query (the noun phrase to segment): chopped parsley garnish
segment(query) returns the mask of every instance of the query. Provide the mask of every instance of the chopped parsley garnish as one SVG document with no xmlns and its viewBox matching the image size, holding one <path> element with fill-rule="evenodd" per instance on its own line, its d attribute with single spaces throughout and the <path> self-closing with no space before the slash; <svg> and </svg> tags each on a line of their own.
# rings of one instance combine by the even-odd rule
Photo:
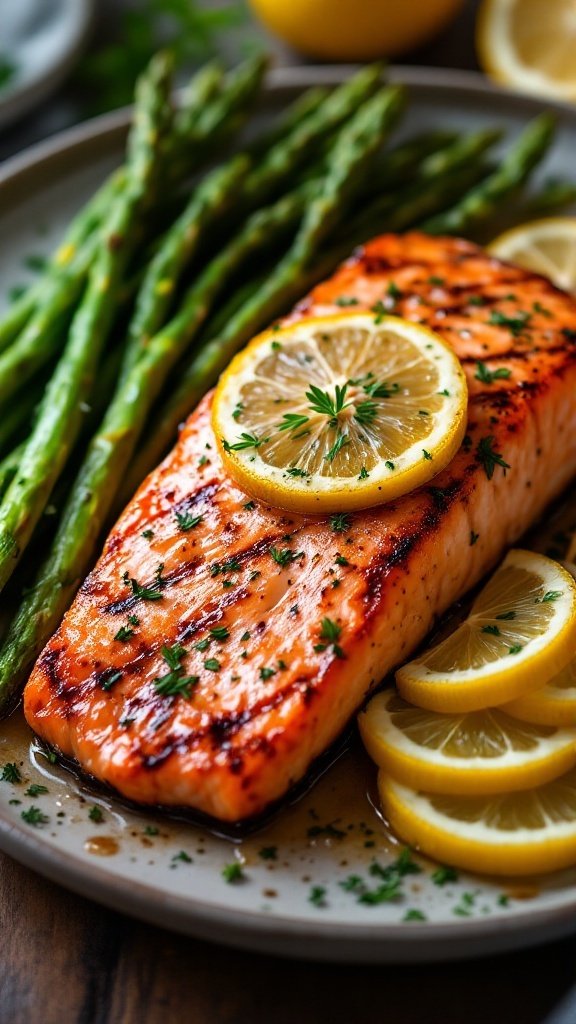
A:
<svg viewBox="0 0 576 1024">
<path fill-rule="evenodd" d="M 457 916 L 469 917 L 472 913 L 475 902 L 475 893 L 463 892 L 459 904 L 453 908 L 453 914 Z"/>
<path fill-rule="evenodd" d="M 192 858 L 186 851 L 182 850 L 175 854 L 172 858 L 172 862 L 177 863 L 179 862 L 189 864 L 193 862 Z"/>
<path fill-rule="evenodd" d="M 484 383 L 490 385 L 496 380 L 501 379 L 508 379 L 511 375 L 511 371 L 509 368 L 501 367 L 492 371 L 482 362 L 478 362 L 476 368 L 475 378 Z"/>
<path fill-rule="evenodd" d="M 449 883 L 458 881 L 458 873 L 453 867 L 447 866 L 440 866 L 431 874 L 431 879 L 435 885 L 441 887 Z"/>
<path fill-rule="evenodd" d="M 154 531 L 151 529 L 145 529 L 147 530 L 142 531 L 142 536 L 143 538 L 148 540 L 152 539 L 154 535 Z"/>
<path fill-rule="evenodd" d="M 125 642 L 132 638 L 135 634 L 134 629 L 129 626 L 122 626 L 117 632 L 114 637 L 114 640 L 122 642 Z"/>
<path fill-rule="evenodd" d="M 492 479 L 496 466 L 502 467 L 505 475 L 507 469 L 511 468 L 509 464 L 504 460 L 503 456 L 494 449 L 495 436 L 491 435 L 481 439 L 478 444 L 476 450 L 476 456 L 478 461 L 483 467 L 488 479 Z"/>
<path fill-rule="evenodd" d="M 427 921 L 426 915 L 421 911 L 417 909 L 408 909 L 403 918 L 403 921 L 406 922 L 416 921 L 423 922 Z"/>
<path fill-rule="evenodd" d="M 237 558 L 233 557 L 222 563 L 216 563 L 211 567 L 210 574 L 213 577 L 223 574 L 239 571 L 241 570 L 241 563 Z"/>
<path fill-rule="evenodd" d="M 519 337 L 529 325 L 531 314 L 527 312 L 518 311 L 516 316 L 508 316 L 498 310 L 492 310 L 490 316 L 488 323 L 491 325 L 498 326 L 508 329 L 514 337 Z"/>
<path fill-rule="evenodd" d="M 101 809 L 98 805 L 93 805 L 90 809 L 88 815 L 89 819 L 95 823 L 101 823 L 104 819 L 103 813 Z"/>
<path fill-rule="evenodd" d="M 327 391 L 323 391 L 315 385 L 310 385 L 310 391 L 306 392 L 306 398 L 308 399 L 311 410 L 320 414 L 328 417 L 330 426 L 336 426 L 339 413 L 343 411 L 347 404 L 345 400 L 348 387 L 347 383 L 341 386 L 336 384 L 333 398 Z"/>
<path fill-rule="evenodd" d="M 3 765 L 2 772 L 0 776 L 0 781 L 2 781 L 14 784 L 18 784 L 22 782 L 22 778 L 20 770 L 16 764 L 12 762 L 8 762 Z"/>
<path fill-rule="evenodd" d="M 184 513 L 176 511 L 175 516 L 179 529 L 183 532 L 187 532 L 196 527 L 203 521 L 203 515 L 193 515 L 189 512 L 184 512 Z"/>
<path fill-rule="evenodd" d="M 33 798 L 45 794 L 49 792 L 48 788 L 45 785 L 33 783 L 25 791 L 24 795 Z"/>
<path fill-rule="evenodd" d="M 195 649 L 201 652 L 207 650 L 210 644 L 210 638 L 205 638 L 199 641 L 198 641 L 193 645 Z"/>
<path fill-rule="evenodd" d="M 276 670 L 273 668 L 264 666 L 260 668 L 259 672 L 261 680 L 265 681 L 272 677 L 276 674 Z"/>
<path fill-rule="evenodd" d="M 314 652 L 324 652 L 331 644 L 334 654 L 339 658 L 345 658 L 344 652 L 338 643 L 342 631 L 342 627 L 328 617 L 324 617 L 321 621 L 320 630 L 320 636 L 321 642 L 314 645 Z"/>
<path fill-rule="evenodd" d="M 144 834 L 147 836 L 157 836 L 159 833 L 159 827 L 147 825 L 144 830 Z"/>
<path fill-rule="evenodd" d="M 156 577 L 153 587 L 142 586 L 138 581 L 129 575 L 127 570 L 123 575 L 123 583 L 131 588 L 133 596 L 142 600 L 158 600 L 163 597 L 160 588 L 164 581 L 162 578 L 162 573 L 164 566 L 161 562 L 156 572 Z"/>
<path fill-rule="evenodd" d="M 288 548 L 280 549 L 275 546 L 271 547 L 269 552 L 274 561 L 281 567 L 285 567 L 302 556 L 303 552 L 295 552 Z"/>
<path fill-rule="evenodd" d="M 444 279 L 435 275 L 431 275 L 428 279 L 428 282 L 434 286 L 440 287 L 444 285 Z"/>
<path fill-rule="evenodd" d="M 278 431 L 294 430 L 301 428 L 309 422 L 309 417 L 302 414 L 288 413 L 283 415 L 282 423 L 278 424 L 277 427 Z"/>
<path fill-rule="evenodd" d="M 468 305 L 477 306 L 481 306 L 485 305 L 487 300 L 484 296 L 480 295 L 473 295 L 468 298 Z"/>
<path fill-rule="evenodd" d="M 122 670 L 107 669 L 102 675 L 100 685 L 103 690 L 108 691 L 113 687 L 113 685 L 121 679 L 123 674 Z"/>
<path fill-rule="evenodd" d="M 432 460 L 432 456 L 427 450 L 423 449 L 422 449 L 423 454 L 423 458 L 426 460 Z"/>
<path fill-rule="evenodd" d="M 548 591 L 540 598 L 535 598 L 535 603 L 547 603 L 554 602 L 562 596 L 563 591 Z"/>
<path fill-rule="evenodd" d="M 244 880 L 245 877 L 242 866 L 237 860 L 224 866 L 221 873 L 224 880 L 229 884 L 238 882 Z"/>
<path fill-rule="evenodd" d="M 245 642 L 249 640 L 251 636 L 250 632 L 249 631 L 245 631 L 241 637 L 241 642 Z"/>
<path fill-rule="evenodd" d="M 481 534 L 477 533 L 475 533 L 472 529 L 470 532 L 470 546 L 474 546 L 478 540 Z"/>
<path fill-rule="evenodd" d="M 337 554 L 336 558 L 335 559 L 335 564 L 339 565 L 344 567 L 349 565 L 349 561 L 343 556 L 341 554 Z"/>
<path fill-rule="evenodd" d="M 244 405 L 240 400 L 234 409 L 232 413 L 232 417 L 236 422 L 244 410 Z"/>
<path fill-rule="evenodd" d="M 325 456 L 326 461 L 333 462 L 336 457 L 344 446 L 349 443 L 349 438 L 347 435 L 340 432 L 337 437 L 336 440 Z"/>
<path fill-rule="evenodd" d="M 516 615 L 515 611 L 511 610 L 503 613 L 501 613 L 495 616 L 496 619 L 502 621 L 511 620 L 515 619 Z"/>
<path fill-rule="evenodd" d="M 391 471 L 395 469 L 395 463 L 389 460 L 386 460 L 385 465 L 387 469 L 391 470 Z"/>
<path fill-rule="evenodd" d="M 215 658 L 209 658 L 204 663 L 204 667 L 209 671 L 215 672 L 219 672 L 221 668 L 220 662 Z"/>
<path fill-rule="evenodd" d="M 322 886 L 317 885 L 311 887 L 308 899 L 309 902 L 316 907 L 321 908 L 326 907 L 326 888 Z"/>
<path fill-rule="evenodd" d="M 481 631 L 482 633 L 497 636 L 501 635 L 499 627 L 494 625 L 489 624 L 482 627 Z"/>
<path fill-rule="evenodd" d="M 523 648 L 523 644 L 518 644 L 511 646 L 509 649 L 509 655 L 513 655 L 517 654 L 521 652 Z"/>
<path fill-rule="evenodd" d="M 250 511 L 254 510 L 256 506 L 254 501 L 249 501 L 243 504 L 243 506 L 245 510 Z"/>
<path fill-rule="evenodd" d="M 342 295 L 335 299 L 335 304 L 341 307 L 346 307 L 353 306 L 358 304 L 358 298 Z"/>
<path fill-rule="evenodd" d="M 228 629 L 224 626 L 210 628 L 210 636 L 216 640 L 223 641 L 229 638 L 230 634 Z"/>
<path fill-rule="evenodd" d="M 359 402 L 356 406 L 354 417 L 360 424 L 367 425 L 373 422 L 376 417 L 378 410 L 376 402 L 371 399 L 366 399 L 366 400 Z"/>
<path fill-rule="evenodd" d="M 39 827 L 49 822 L 49 817 L 43 813 L 40 809 L 32 805 L 29 809 L 21 812 L 21 817 L 26 823 L 35 827 Z"/>
<path fill-rule="evenodd" d="M 337 533 L 342 533 L 348 531 L 351 526 L 350 520 L 348 515 L 344 513 L 337 513 L 330 516 L 330 526 L 333 531 Z"/>
<path fill-rule="evenodd" d="M 295 478 L 305 478 L 311 475 L 305 471 L 297 467 L 289 467 L 286 472 L 288 476 Z"/>
<path fill-rule="evenodd" d="M 197 675 L 186 676 L 181 662 L 187 652 L 180 644 L 176 643 L 170 647 L 164 645 L 161 650 L 162 656 L 171 670 L 163 676 L 154 678 L 153 684 L 158 694 L 166 697 L 179 696 L 189 699 L 191 694 L 191 689 L 200 680 Z"/>
<path fill-rule="evenodd" d="M 228 453 L 235 451 L 240 451 L 252 448 L 257 448 L 270 439 L 268 438 L 259 438 L 255 435 L 246 432 L 242 432 L 238 441 L 231 445 L 226 439 L 222 438 L 222 444 L 225 452 Z"/>
<path fill-rule="evenodd" d="M 362 466 L 358 479 L 361 480 L 367 479 L 369 477 L 369 473 L 364 466 Z"/>
<path fill-rule="evenodd" d="M 262 847 L 259 851 L 259 855 L 261 859 L 266 860 L 277 860 L 277 846 L 269 846 L 267 847 Z"/>
</svg>

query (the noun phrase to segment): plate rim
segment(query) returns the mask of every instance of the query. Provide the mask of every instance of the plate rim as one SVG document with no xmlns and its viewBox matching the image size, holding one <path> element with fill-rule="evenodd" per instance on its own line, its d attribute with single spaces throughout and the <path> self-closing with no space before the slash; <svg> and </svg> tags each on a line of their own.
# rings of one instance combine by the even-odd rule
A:
<svg viewBox="0 0 576 1024">
<path fill-rule="evenodd" d="M 162 926 L 213 941 L 248 947 L 270 953 L 286 953 L 318 959 L 364 962 L 427 961 L 474 956 L 527 946 L 576 930 L 576 893 L 559 905 L 536 907 L 503 916 L 423 924 L 383 923 L 348 923 L 302 917 L 288 918 L 272 913 L 244 910 L 191 898 L 184 899 L 123 876 L 44 841 L 39 836 L 0 813 L 0 849 L 21 863 L 81 895 Z M 79 162 L 94 149 L 113 145 L 128 130 L 130 106 L 81 123 L 32 146 L 0 165 L 0 202 L 31 175 L 36 177 L 46 165 L 64 163 L 68 168 L 70 155 L 76 155 Z M 429 88 L 484 98 L 489 95 L 530 116 L 549 108 L 576 126 L 576 109 L 563 102 L 541 102 L 537 97 L 506 90 L 488 81 L 477 72 L 407 66 L 391 67 L 390 78 L 415 88 Z M 334 85 L 354 73 L 354 65 L 311 65 L 274 68 L 267 78 L 267 90 L 279 94 L 320 84 Z M 489 937 L 492 941 L 488 950 L 483 945 Z M 319 943 L 321 947 L 311 951 L 312 944 Z"/>
</svg>

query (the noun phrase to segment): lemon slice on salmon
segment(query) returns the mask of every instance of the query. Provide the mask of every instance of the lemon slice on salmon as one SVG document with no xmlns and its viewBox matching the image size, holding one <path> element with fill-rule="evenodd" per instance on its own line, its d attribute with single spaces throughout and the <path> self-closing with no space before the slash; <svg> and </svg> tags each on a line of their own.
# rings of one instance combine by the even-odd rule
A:
<svg viewBox="0 0 576 1024">
<path fill-rule="evenodd" d="M 418 708 L 405 702 L 393 689 L 376 695 L 357 719 L 365 747 L 375 762 L 406 786 L 432 793 L 455 794 L 488 794 L 533 788 L 561 775 L 576 764 L 576 728 L 571 729 L 529 724 L 516 720 L 497 708 L 459 714 L 442 714 Z"/>
<path fill-rule="evenodd" d="M 459 361 L 445 342 L 423 326 L 377 312 L 358 312 L 301 320 L 262 334 L 232 361 L 217 386 L 213 404 L 213 426 L 227 470 L 244 490 L 274 506 L 304 513 L 323 513 L 358 509 L 377 505 L 406 493 L 427 482 L 450 462 L 462 442 L 466 426 L 467 387 Z"/>
<path fill-rule="evenodd" d="M 401 695 L 410 702 L 429 709 L 444 712 L 456 712 L 476 710 L 505 703 L 544 685 L 570 662 L 576 645 L 576 581 L 564 567 L 543 555 L 521 550 L 512 550 L 476 598 L 468 616 L 452 634 L 397 671 L 396 680 Z"/>
<path fill-rule="evenodd" d="M 400 784 L 383 772 L 379 773 L 378 786 L 384 812 L 393 829 L 402 840 L 436 860 L 476 872 L 501 875 L 527 875 L 561 869 L 576 863 L 576 768 L 566 774 L 531 791 L 485 796 L 450 796 L 418 792 Z"/>
<path fill-rule="evenodd" d="M 485 71 L 497 81 L 526 92 L 534 93 L 541 99 L 546 96 L 567 100 L 576 100 L 576 65 L 574 61 L 576 42 L 576 11 L 573 0 L 484 0 L 479 12 L 476 41 L 480 61 Z"/>
<path fill-rule="evenodd" d="M 546 276 L 558 287 L 576 295 L 576 217 L 551 217 L 528 222 L 504 233 L 494 240 L 487 249 L 490 253 L 500 259 L 514 263 L 524 268 Z"/>
<path fill-rule="evenodd" d="M 572 660 L 559 674 L 554 676 L 544 687 L 521 697 L 503 706 L 502 710 L 523 721 L 538 724 L 556 726 L 576 726 L 576 660 Z"/>
</svg>

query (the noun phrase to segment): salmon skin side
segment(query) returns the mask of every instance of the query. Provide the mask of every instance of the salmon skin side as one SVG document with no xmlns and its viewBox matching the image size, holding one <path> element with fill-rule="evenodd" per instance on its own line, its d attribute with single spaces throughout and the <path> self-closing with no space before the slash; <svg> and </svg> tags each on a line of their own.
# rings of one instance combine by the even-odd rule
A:
<svg viewBox="0 0 576 1024">
<path fill-rule="evenodd" d="M 210 427 L 210 393 L 189 418 L 173 451 L 143 484 L 109 536 L 103 554 L 37 662 L 25 691 L 25 715 L 30 725 L 47 743 L 134 802 L 190 808 L 231 823 L 258 816 L 302 778 L 313 761 L 336 739 L 377 681 L 411 654 L 440 614 L 482 577 L 568 483 L 576 471 L 576 302 L 539 276 L 497 261 L 469 242 L 414 234 L 373 239 L 298 305 L 287 320 L 341 311 L 341 296 L 361 310 L 381 301 L 391 312 L 427 325 L 450 343 L 465 367 L 470 392 L 468 434 L 454 461 L 427 486 L 382 507 L 348 515 L 336 530 L 327 518 L 292 515 L 250 500 L 225 474 Z M 183 695 L 161 694 L 153 681 L 171 672 L 161 649 L 171 648 L 176 680 L 191 676 Z M 339 646 L 321 644 L 321 621 L 326 615 L 341 627 Z M 272 546 L 290 548 L 298 557 L 284 568 L 269 554 Z M 183 531 L 182 517 L 195 525 Z M 510 376 L 492 376 L 504 367 Z"/>
</svg>

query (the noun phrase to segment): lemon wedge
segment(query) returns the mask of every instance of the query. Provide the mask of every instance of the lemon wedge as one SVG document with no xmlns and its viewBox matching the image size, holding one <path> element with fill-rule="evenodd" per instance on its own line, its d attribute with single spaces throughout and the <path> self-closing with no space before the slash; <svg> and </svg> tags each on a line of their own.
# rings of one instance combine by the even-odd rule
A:
<svg viewBox="0 0 576 1024">
<path fill-rule="evenodd" d="M 213 402 L 212 423 L 227 470 L 244 490 L 274 506 L 304 513 L 324 513 L 358 509 L 381 504 L 426 483 L 450 462 L 462 442 L 466 425 L 467 391 L 464 374 L 454 353 L 441 338 L 419 325 L 377 312 L 351 313 L 302 320 L 259 335 L 231 363 L 218 384 Z"/>
<path fill-rule="evenodd" d="M 559 674 L 555 676 L 542 688 L 532 693 L 527 694 L 503 706 L 502 710 L 523 721 L 538 724 L 556 726 L 576 726 L 576 660 L 572 660 Z"/>
<path fill-rule="evenodd" d="M 504 233 L 490 244 L 488 251 L 496 257 L 548 277 L 556 286 L 576 295 L 576 217 L 551 217 L 528 222 Z"/>
<path fill-rule="evenodd" d="M 485 71 L 497 81 L 523 91 L 534 93 L 541 99 L 546 96 L 570 101 L 576 99 L 576 66 L 574 59 L 576 44 L 576 9 L 572 0 L 484 0 L 478 16 L 476 40 L 479 59 Z"/>
<path fill-rule="evenodd" d="M 543 555 L 517 549 L 511 551 L 474 601 L 469 615 L 451 635 L 397 671 L 396 680 L 401 695 L 407 700 L 422 707 L 443 712 L 462 712 L 500 705 L 541 687 L 571 661 L 576 643 L 576 581 L 564 567 Z"/>
<path fill-rule="evenodd" d="M 487 796 L 445 796 L 416 791 L 401 785 L 383 772 L 379 773 L 378 785 L 384 812 L 395 832 L 406 842 L 435 859 L 467 870 L 496 875 L 524 875 L 557 870 L 576 863 L 576 768 L 561 777 L 529 791 Z"/>
<path fill-rule="evenodd" d="M 453 794 L 488 794 L 533 788 L 561 775 L 576 765 L 576 729 L 530 724 L 516 720 L 497 708 L 459 714 L 442 714 L 418 708 L 405 702 L 393 689 L 376 695 L 357 719 L 365 748 L 375 762 L 406 786 L 432 793 Z"/>
</svg>

